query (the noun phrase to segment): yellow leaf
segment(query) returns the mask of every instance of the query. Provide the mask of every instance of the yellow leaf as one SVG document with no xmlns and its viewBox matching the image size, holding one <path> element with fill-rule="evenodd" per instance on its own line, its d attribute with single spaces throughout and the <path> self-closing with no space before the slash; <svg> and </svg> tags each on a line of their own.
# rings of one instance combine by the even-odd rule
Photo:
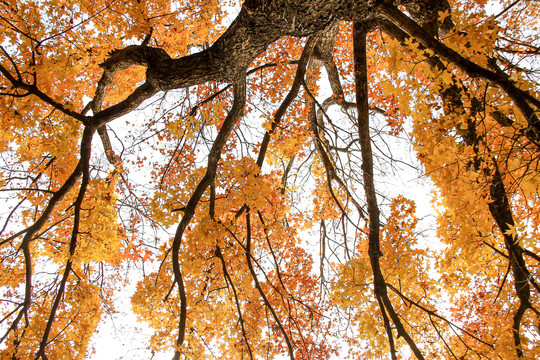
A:
<svg viewBox="0 0 540 360">
<path fill-rule="evenodd" d="M 439 15 L 438 20 L 442 23 L 446 18 L 450 16 L 450 11 L 448 10 L 444 10 L 446 11 L 439 11 L 438 14 Z"/>
<path fill-rule="evenodd" d="M 504 233 L 504 234 L 512 236 L 513 239 L 516 240 L 518 236 L 517 229 L 516 231 L 516 226 L 511 224 L 507 224 L 508 228 Z"/>
</svg>

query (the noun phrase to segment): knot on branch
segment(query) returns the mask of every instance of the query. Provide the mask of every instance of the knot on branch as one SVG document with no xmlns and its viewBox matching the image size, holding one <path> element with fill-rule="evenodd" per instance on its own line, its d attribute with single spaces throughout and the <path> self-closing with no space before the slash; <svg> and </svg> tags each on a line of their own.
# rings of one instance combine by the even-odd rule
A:
<svg viewBox="0 0 540 360">
<path fill-rule="evenodd" d="M 439 0 L 435 1 L 429 0 L 415 0 L 413 1 L 405 1 L 404 4 L 412 19 L 416 21 L 424 30 L 428 32 L 430 36 L 436 37 L 439 35 L 443 36 L 451 30 L 454 25 L 451 19 L 450 12 L 451 14 L 451 8 L 447 0 Z M 439 12 L 445 13 L 449 14 L 441 21 L 439 21 Z"/>
<path fill-rule="evenodd" d="M 147 66 L 146 76 L 146 80 L 156 88 L 160 88 L 159 83 L 155 78 L 155 74 L 159 74 L 159 69 L 166 67 L 166 63 L 171 61 L 171 58 L 164 49 L 145 46 L 143 41 L 143 45 L 132 45 L 125 48 L 111 51 L 108 55 L 108 58 L 99 65 L 104 69 L 104 74 L 102 80 L 102 86 L 105 91 L 117 71 L 123 70 L 133 65 Z"/>
<path fill-rule="evenodd" d="M 370 258 L 371 259 L 377 259 L 384 256 L 384 253 L 379 249 L 370 248 L 369 250 L 368 248 L 368 255 Z"/>
<path fill-rule="evenodd" d="M 99 65 L 107 71 L 116 71 L 125 69 L 132 65 L 140 65 L 150 67 L 158 66 L 165 61 L 172 59 L 163 49 L 137 45 L 133 45 L 125 48 L 111 51 L 108 55 L 109 57 Z"/>
</svg>

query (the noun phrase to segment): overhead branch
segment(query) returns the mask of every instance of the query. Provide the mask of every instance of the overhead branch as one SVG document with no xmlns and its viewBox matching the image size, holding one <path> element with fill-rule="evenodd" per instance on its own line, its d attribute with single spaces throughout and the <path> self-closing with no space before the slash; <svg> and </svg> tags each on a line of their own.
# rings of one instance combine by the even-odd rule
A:
<svg viewBox="0 0 540 360">
<path fill-rule="evenodd" d="M 375 13 L 368 3 L 349 0 L 337 8 L 332 2 L 322 1 L 297 2 L 291 3 L 287 0 L 261 1 L 250 0 L 245 2 L 238 16 L 225 32 L 216 41 L 213 45 L 203 51 L 176 59 L 171 58 L 161 49 L 144 46 L 132 46 L 114 51 L 107 60 L 102 63 L 102 67 L 109 69 L 111 73 L 130 64 L 139 64 L 147 67 L 146 83 L 140 87 L 125 100 L 94 115 L 93 122 L 97 125 L 101 125 L 127 113 L 151 96 L 160 91 L 184 88 L 211 81 L 233 83 L 246 74 L 246 70 L 255 58 L 265 51 L 270 44 L 285 36 L 305 37 L 315 35 L 340 19 L 348 20 L 360 18 L 364 19 L 375 18 Z M 284 8 L 288 9 L 288 16 L 281 16 Z M 291 25 L 290 18 L 296 19 Z"/>
<path fill-rule="evenodd" d="M 412 37 L 399 27 L 390 21 L 382 19 L 377 22 L 379 28 L 387 34 L 405 45 L 407 40 L 408 40 Z M 464 110 L 460 99 L 459 98 L 460 89 L 455 85 L 453 85 L 448 88 L 440 92 L 443 99 L 448 105 L 450 100 L 455 103 L 460 110 Z M 511 126 L 514 121 L 510 119 L 501 112 L 497 110 L 490 113 L 496 121 L 503 126 Z M 440 71 L 444 70 L 446 66 L 438 56 L 431 56 L 426 60 L 431 69 L 436 69 Z M 535 146 L 540 147 L 540 139 L 536 132 L 526 130 L 522 132 Z M 419 47 L 420 51 L 428 49 L 420 43 Z M 457 77 L 452 74 L 453 80 L 457 81 Z M 527 98 L 530 95 L 524 94 Z"/>
<path fill-rule="evenodd" d="M 184 232 L 194 215 L 196 209 L 203 194 L 213 181 L 215 177 L 218 163 L 221 157 L 221 152 L 228 138 L 236 123 L 241 116 L 243 112 L 246 100 L 246 87 L 245 77 L 233 85 L 234 95 L 233 104 L 226 117 L 209 153 L 206 173 L 197 186 L 184 209 L 184 213 L 176 231 L 171 248 L 173 264 L 174 280 L 177 284 L 179 289 L 181 300 L 181 309 L 179 327 L 179 333 L 176 344 L 178 348 L 183 345 L 187 315 L 186 298 L 179 258 L 180 247 Z M 176 360 L 180 358 L 180 351 L 176 349 L 174 359 Z"/>
<path fill-rule="evenodd" d="M 335 194 L 332 184 L 334 179 L 352 201 L 358 212 L 361 217 L 365 218 L 364 211 L 351 192 L 343 180 L 339 175 L 329 154 L 325 148 L 325 142 L 322 136 L 320 136 L 320 130 L 324 130 L 324 126 L 323 115 L 329 118 L 326 112 L 331 105 L 340 104 L 339 99 L 343 100 L 343 91 L 336 66 L 333 60 L 333 50 L 339 27 L 337 23 L 333 23 L 328 29 L 315 48 L 315 57 L 309 66 L 308 70 L 312 72 L 323 66 L 327 69 L 330 85 L 333 91 L 333 96 L 325 100 L 321 106 L 310 90 L 305 79 L 305 74 L 301 74 L 301 83 L 308 96 L 309 112 L 308 117 L 314 145 L 324 165 L 327 177 L 327 184 L 334 201 L 344 216 L 349 218 L 347 212 Z"/>
<path fill-rule="evenodd" d="M 369 132 L 369 118 L 368 91 L 366 37 L 370 28 L 363 23 L 355 22 L 353 26 L 353 45 L 357 111 L 358 115 L 358 133 L 361 150 L 362 162 L 362 170 L 364 181 L 364 189 L 366 196 L 369 219 L 368 253 L 373 274 L 375 296 L 380 300 L 381 312 L 386 311 L 397 329 L 398 336 L 403 337 L 416 357 L 420 359 L 424 359 L 421 351 L 405 329 L 398 315 L 395 311 L 388 296 L 386 284 L 382 273 L 379 259 L 382 255 L 380 248 L 380 227 L 379 210 L 375 190 L 373 168 L 373 159 L 371 147 L 371 138 Z M 389 341 L 392 345 L 391 330 L 387 329 L 390 335 Z"/>
<path fill-rule="evenodd" d="M 300 58 L 293 83 L 289 91 L 277 110 L 272 120 L 271 127 L 265 134 L 262 140 L 256 164 L 261 168 L 262 167 L 271 138 L 271 136 L 275 131 L 290 105 L 296 97 L 301 87 L 303 77 L 307 69 L 309 61 L 317 43 L 317 39 L 314 37 L 309 37 Z"/>
<path fill-rule="evenodd" d="M 4 66 L 0 65 L 0 72 L 11 84 L 13 88 L 25 90 L 28 93 L 23 96 L 30 94 L 34 95 L 44 102 L 50 105 L 56 109 L 69 116 L 80 121 L 84 124 L 88 124 L 89 117 L 82 115 L 82 114 L 72 110 L 65 105 L 51 98 L 51 97 L 40 90 L 39 89 L 36 84 L 29 84 L 25 82 L 22 78 L 15 78 Z"/>
<path fill-rule="evenodd" d="M 73 259 L 78 242 L 81 217 L 82 203 L 87 190 L 88 185 L 90 181 L 90 168 L 91 142 L 94 130 L 86 128 L 82 138 L 86 140 L 85 146 L 81 147 L 81 161 L 83 162 L 82 179 L 77 197 L 74 203 L 74 217 L 69 249 L 69 256 L 65 266 L 61 281 L 56 292 L 54 301 L 40 342 L 39 349 L 36 355 L 36 359 L 40 358 L 47 360 L 46 353 L 45 353 L 51 329 L 56 317 L 56 313 L 60 304 L 63 299 L 68 278 L 72 270 Z"/>
<path fill-rule="evenodd" d="M 228 272 L 225 260 L 219 245 L 217 244 L 215 254 L 220 260 L 222 266 L 222 270 L 225 278 L 226 283 L 230 284 L 235 302 L 236 306 L 243 337 L 248 351 L 250 360 L 253 360 L 253 356 L 249 340 L 246 332 L 245 325 L 245 321 L 242 315 L 242 313 L 236 288 L 233 282 L 231 277 Z"/>
<path fill-rule="evenodd" d="M 406 304 L 415 306 L 430 316 L 437 318 L 443 321 L 453 328 L 455 328 L 479 342 L 492 348 L 494 348 L 494 345 L 486 342 L 464 328 L 461 327 L 450 321 L 433 310 L 431 310 L 422 305 L 418 302 L 412 300 L 391 284 L 387 283 L 387 287 L 399 296 Z"/>
<path fill-rule="evenodd" d="M 36 234 L 45 224 L 50 217 L 55 207 L 65 196 L 68 192 L 75 184 L 83 172 L 84 167 L 89 157 L 85 155 L 91 151 L 91 141 L 94 131 L 92 128 L 86 128 L 81 139 L 81 150 L 80 148 L 81 157 L 77 165 L 68 178 L 60 188 L 49 200 L 46 207 L 36 221 L 29 227 L 15 234 L 8 239 L 14 239 L 24 234 L 20 247 L 23 252 L 25 267 L 25 292 L 23 305 L 18 315 L 14 320 L 0 341 L 3 342 L 10 332 L 15 330 L 23 317 L 27 317 L 27 313 L 31 304 L 33 284 L 32 283 L 33 272 L 32 267 L 32 258 L 30 248 L 30 244 L 34 239 Z"/>
<path fill-rule="evenodd" d="M 525 118 L 529 125 L 528 131 L 533 133 L 536 140 L 540 139 L 540 121 L 533 106 L 540 111 L 540 100 L 536 98 L 527 92 L 518 88 L 508 75 L 499 69 L 493 63 L 494 70 L 487 69 L 466 58 L 433 37 L 419 25 L 393 5 L 385 3 L 379 7 L 379 11 L 386 17 L 420 42 L 422 45 L 431 50 L 437 55 L 453 64 L 465 73 L 474 78 L 481 78 L 494 84 L 503 90 L 513 101 Z"/>
<path fill-rule="evenodd" d="M 272 315 L 286 342 L 290 360 L 294 360 L 294 352 L 292 344 L 288 334 L 287 333 L 275 311 L 264 292 L 261 286 L 252 264 L 252 256 L 251 249 L 252 241 L 251 234 L 250 211 L 249 207 L 246 212 L 246 227 L 247 229 L 245 253 L 250 273 L 254 281 L 255 286 L 264 302 L 266 307 L 268 308 Z"/>
<path fill-rule="evenodd" d="M 328 187 L 334 201 L 339 208 L 341 212 L 345 217 L 349 218 L 349 215 L 335 194 L 333 188 L 332 181 L 336 181 L 341 188 L 347 195 L 357 210 L 360 217 L 364 219 L 367 219 L 365 212 L 361 205 L 355 198 L 349 188 L 344 181 L 339 175 L 330 154 L 327 151 L 325 147 L 324 141 L 320 135 L 319 129 L 322 125 L 322 114 L 324 114 L 327 107 L 332 103 L 334 103 L 334 99 L 326 99 L 321 106 L 309 90 L 307 86 L 304 87 L 310 98 L 310 111 L 308 115 L 310 122 L 310 129 L 313 135 L 313 142 L 317 152 L 321 158 L 326 174 Z M 317 112 L 316 105 L 319 107 Z"/>
<path fill-rule="evenodd" d="M 494 219 L 498 225 L 505 239 L 505 243 L 509 253 L 509 261 L 514 277 L 516 294 L 520 300 L 520 306 L 514 315 L 513 330 L 514 341 L 518 357 L 522 357 L 520 327 L 525 310 L 530 306 L 530 283 L 532 278 L 528 274 L 527 266 L 523 258 L 523 251 L 507 232 L 510 226 L 514 226 L 514 221 L 504 185 L 495 159 L 493 159 L 495 174 L 486 174 L 492 178 L 490 184 L 490 193 L 493 201 L 489 203 L 489 209 Z M 440 92 L 447 112 L 466 113 L 459 93 L 463 91 L 455 85 Z M 384 31 L 402 43 L 410 36 L 391 22 L 382 21 L 378 24 Z M 464 137 L 465 142 L 476 149 L 474 127 L 471 126 L 468 131 L 468 135 Z M 444 65 L 438 57 L 433 56 L 428 59 L 429 64 L 432 68 L 443 69 Z M 526 131 L 525 134 L 533 143 L 538 144 L 537 132 Z M 480 68 L 478 77 L 493 76 L 489 70 Z M 421 42 L 424 49 L 430 47 L 417 38 Z M 474 118 L 476 109 L 472 109 L 471 117 Z M 434 38 L 430 38 L 432 42 L 437 43 Z M 504 77 L 501 71 L 498 76 Z M 443 53 L 437 55 L 444 58 Z M 412 36 L 417 37 L 414 33 L 410 32 Z M 451 62 L 451 57 L 445 59 Z M 474 64 L 473 69 L 479 66 Z M 467 65 L 468 60 L 463 62 Z"/>
</svg>

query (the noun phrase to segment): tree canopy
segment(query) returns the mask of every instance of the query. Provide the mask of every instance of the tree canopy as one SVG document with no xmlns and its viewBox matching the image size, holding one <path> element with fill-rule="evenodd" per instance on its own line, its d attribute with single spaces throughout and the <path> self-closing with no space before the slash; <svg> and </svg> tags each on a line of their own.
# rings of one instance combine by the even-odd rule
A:
<svg viewBox="0 0 540 360">
<path fill-rule="evenodd" d="M 0 351 L 2 359 L 81 359 L 91 357 L 100 322 L 119 311 L 124 286 L 132 286 L 131 311 L 153 331 L 137 358 L 161 354 L 174 359 L 404 359 L 540 359 L 540 170 L 540 8 L 535 0 L 372 0 L 185 0 L 173 1 L 91 0 L 1 0 L 0 5 L 0 180 L 3 205 L 0 221 Z M 409 187 L 391 185 L 406 172 L 433 183 L 433 204 L 415 203 Z M 416 207 L 432 206 L 437 229 L 427 229 Z"/>
</svg>

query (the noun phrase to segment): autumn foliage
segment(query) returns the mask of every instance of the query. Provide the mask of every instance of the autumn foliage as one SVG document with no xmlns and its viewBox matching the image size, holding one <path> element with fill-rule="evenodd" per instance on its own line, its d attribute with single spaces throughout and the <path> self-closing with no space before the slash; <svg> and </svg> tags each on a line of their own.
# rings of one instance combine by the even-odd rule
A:
<svg viewBox="0 0 540 360">
<path fill-rule="evenodd" d="M 142 1 L 120 0 L 66 1 L 6 0 L 0 1 L 0 188 L 0 359 L 90 359 L 99 343 L 95 336 L 115 314 L 131 312 L 151 333 L 133 358 L 214 359 L 540 359 L 540 7 L 533 1 L 435 0 L 379 1 L 323 0 L 218 0 Z M 433 196 L 418 197 L 407 176 L 429 185 Z M 130 296 L 131 308 L 125 308 L 125 296 Z"/>
</svg>

